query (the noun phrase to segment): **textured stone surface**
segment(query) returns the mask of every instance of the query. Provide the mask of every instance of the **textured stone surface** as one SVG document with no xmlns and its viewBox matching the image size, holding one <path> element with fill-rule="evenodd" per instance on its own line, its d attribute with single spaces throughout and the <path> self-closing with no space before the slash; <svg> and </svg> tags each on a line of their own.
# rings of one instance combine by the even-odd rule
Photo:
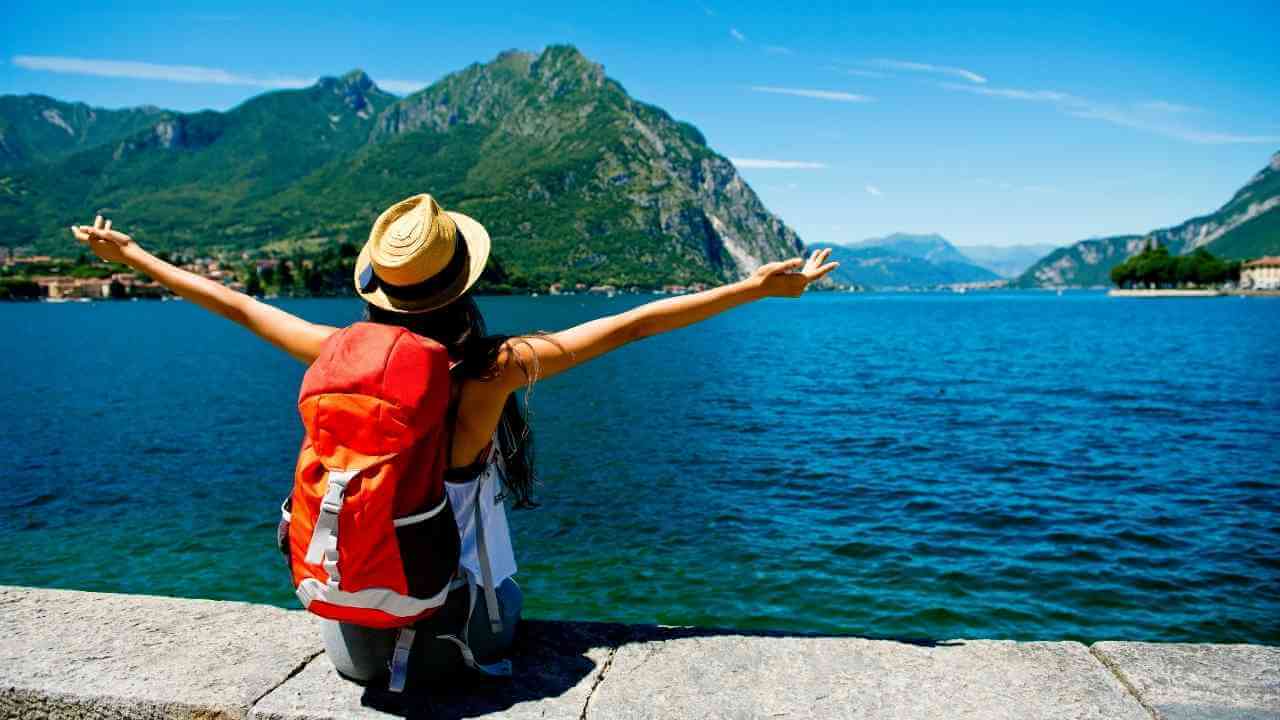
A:
<svg viewBox="0 0 1280 720">
<path fill-rule="evenodd" d="M 1017 719 L 1094 718 L 1101 720 L 1149 720 L 1149 714 L 1081 644 L 1068 642 L 953 641 L 917 644 L 856 638 L 720 636 L 689 630 L 668 632 L 669 638 L 623 645 L 616 654 L 607 675 L 592 697 L 588 718 L 946 718 Z"/>
<path fill-rule="evenodd" d="M 340 678 L 325 655 L 316 658 L 303 671 L 263 698 L 252 710 L 254 720 L 322 720 L 328 718 L 358 719 L 387 717 L 386 713 L 411 717 L 462 718 L 490 715 L 505 718 L 578 718 L 611 653 L 630 632 L 624 625 L 523 621 L 513 655 L 514 677 L 510 681 L 494 680 L 397 697 L 378 688 L 367 689 Z"/>
<path fill-rule="evenodd" d="M 76 718 L 169 717 L 242 718 L 257 699 L 278 685 L 321 649 L 319 634 L 311 618 L 303 613 L 244 603 L 22 588 L 0 586 L 0 718 Z"/>
<path fill-rule="evenodd" d="M 1160 720 L 1280 720 L 1280 647 L 1232 645 L 1116 642 L 1099 642 L 1092 647 L 1093 652 L 1116 671 Z"/>
<path fill-rule="evenodd" d="M 511 681 L 475 681 L 400 698 L 341 679 L 323 654 L 315 620 L 303 612 L 242 603 L 0 587 L 0 720 L 171 718 L 286 720 L 395 717 L 430 718 L 765 718 L 1096 718 L 1110 720 L 1280 720 L 1280 648 L 1242 645 L 1197 645 L 1105 642 L 1088 649 L 1074 642 L 947 641 L 914 643 L 852 638 L 739 633 L 704 629 L 529 621 L 522 624 L 513 658 L 516 675 Z"/>
</svg>

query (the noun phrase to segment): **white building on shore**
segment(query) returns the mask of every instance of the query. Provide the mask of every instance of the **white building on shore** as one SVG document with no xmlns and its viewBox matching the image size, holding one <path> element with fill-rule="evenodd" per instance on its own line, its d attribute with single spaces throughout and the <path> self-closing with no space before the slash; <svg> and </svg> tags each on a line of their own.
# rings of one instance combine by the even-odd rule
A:
<svg viewBox="0 0 1280 720">
<path fill-rule="evenodd" d="M 1258 290 L 1280 290 L 1280 256 L 1267 256 L 1242 264 L 1240 283 L 1242 288 Z"/>
</svg>

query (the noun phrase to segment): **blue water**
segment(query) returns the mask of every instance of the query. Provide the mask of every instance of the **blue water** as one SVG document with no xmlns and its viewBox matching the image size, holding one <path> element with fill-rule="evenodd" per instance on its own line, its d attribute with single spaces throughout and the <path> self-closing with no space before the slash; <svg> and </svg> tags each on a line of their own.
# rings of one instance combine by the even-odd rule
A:
<svg viewBox="0 0 1280 720">
<path fill-rule="evenodd" d="M 1091 293 L 949 295 L 820 295 L 754 304 L 690 329 L 644 341 L 534 387 L 532 405 L 543 507 L 511 514 L 529 616 L 941 638 L 980 637 L 1280 642 L 1280 300 L 1118 300 Z M 239 329 L 184 302 L 1 305 L 0 455 L 7 463 L 0 517 L 0 583 L 237 599 L 296 606 L 273 544 L 279 501 L 287 492 L 301 431 L 294 403 L 303 367 Z M 558 329 L 650 298 L 482 298 L 494 330 Z M 316 321 L 340 325 L 356 318 L 360 306 L 348 300 L 297 300 L 280 305 Z"/>
</svg>

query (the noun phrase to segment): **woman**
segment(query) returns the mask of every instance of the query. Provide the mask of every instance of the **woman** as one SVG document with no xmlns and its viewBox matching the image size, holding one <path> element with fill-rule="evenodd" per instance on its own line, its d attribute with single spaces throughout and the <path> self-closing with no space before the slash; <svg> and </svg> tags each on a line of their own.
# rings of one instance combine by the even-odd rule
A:
<svg viewBox="0 0 1280 720">
<path fill-rule="evenodd" d="M 452 399 L 447 488 L 462 535 L 462 569 L 475 574 L 483 563 L 496 591 L 472 605 L 467 593 L 453 593 L 436 621 L 466 624 L 470 631 L 469 643 L 482 663 L 502 656 L 510 641 L 521 605 L 502 501 L 509 492 L 519 505 L 528 504 L 532 481 L 528 433 L 513 393 L 541 378 L 550 377 L 635 340 L 693 324 L 740 305 L 769 296 L 799 296 L 807 286 L 838 266 L 826 261 L 831 250 L 814 251 L 806 263 L 801 257 L 764 265 L 748 278 L 703 292 L 664 299 L 554 333 L 507 337 L 486 335 L 480 311 L 468 292 L 480 277 L 489 256 L 490 238 L 480 223 L 460 213 L 443 211 L 429 194 L 410 197 L 386 209 L 376 221 L 354 267 L 355 291 L 367 302 L 366 320 L 402 326 L 445 345 L 454 364 L 456 398 Z M 325 341 L 337 328 L 312 323 L 154 257 L 99 215 L 92 226 L 71 226 L 72 235 L 105 261 L 124 264 L 153 278 L 178 295 L 239 324 L 308 365 L 316 359 Z M 365 682 L 385 672 L 396 634 L 326 620 L 323 629 L 327 650 L 339 672 Z M 489 635 L 489 623 L 471 621 L 488 615 L 501 617 L 501 635 Z M 483 531 L 477 535 L 472 510 L 481 502 Z"/>
</svg>

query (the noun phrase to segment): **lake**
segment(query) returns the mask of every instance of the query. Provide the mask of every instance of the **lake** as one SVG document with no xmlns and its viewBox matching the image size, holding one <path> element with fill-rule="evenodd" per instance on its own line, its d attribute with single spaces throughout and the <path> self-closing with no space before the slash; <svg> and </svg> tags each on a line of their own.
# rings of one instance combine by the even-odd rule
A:
<svg viewBox="0 0 1280 720">
<path fill-rule="evenodd" d="M 1280 642 L 1280 300 L 1252 298 L 1125 300 L 1087 292 L 946 294 L 817 294 L 753 304 L 689 329 L 646 340 L 535 386 L 531 399 L 542 507 L 510 513 L 528 616 L 905 637 Z M 0 357 L 0 452 L 10 465 L 0 520 L 0 583 L 243 600 L 297 607 L 273 540 L 280 501 L 288 492 L 302 429 L 294 405 L 304 367 L 237 327 L 182 301 L 78 304 L 0 304 L 0 327 L 8 349 Z M 481 298 L 491 329 L 504 332 L 558 329 L 650 300 L 652 296 Z M 358 318 L 355 300 L 280 300 L 280 306 L 315 321 L 342 325 Z"/>
</svg>

